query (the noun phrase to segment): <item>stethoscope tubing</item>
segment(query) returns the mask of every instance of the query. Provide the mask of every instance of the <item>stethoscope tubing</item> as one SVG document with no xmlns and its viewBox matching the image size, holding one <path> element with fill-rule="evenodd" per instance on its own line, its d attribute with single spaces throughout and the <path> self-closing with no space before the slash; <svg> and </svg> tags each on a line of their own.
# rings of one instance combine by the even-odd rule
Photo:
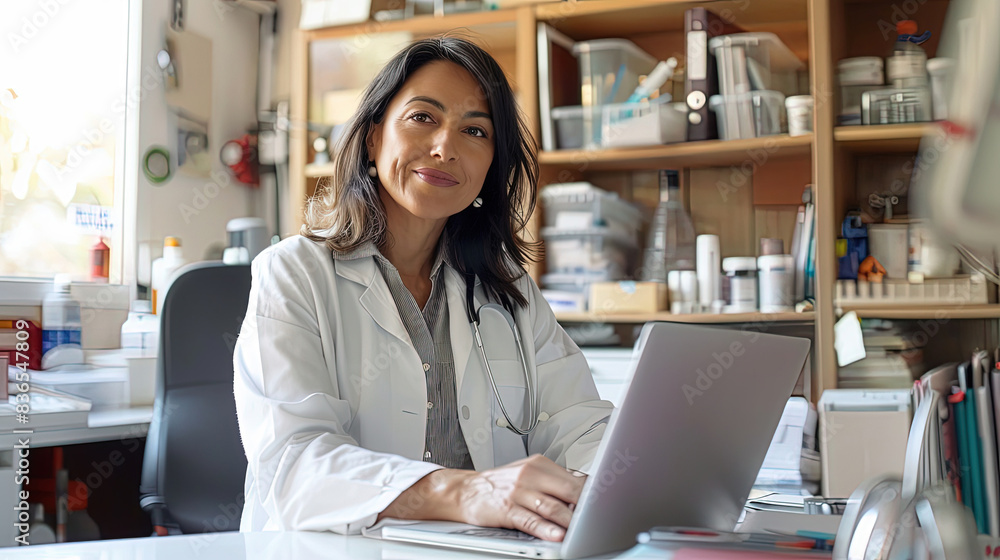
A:
<svg viewBox="0 0 1000 560">
<path fill-rule="evenodd" d="M 525 385 L 529 401 L 529 425 L 526 429 L 518 428 L 511 419 L 503 403 L 484 349 L 482 340 L 477 320 L 472 322 L 474 330 L 476 341 L 494 394 L 502 414 L 507 424 L 507 428 L 521 436 L 529 435 L 536 427 L 538 422 L 537 405 L 534 388 L 532 384 L 518 330 L 516 324 L 513 325 L 513 332 L 518 349 L 519 359 L 525 379 Z"/>
<path fill-rule="evenodd" d="M 537 394 L 528 369 L 527 362 L 516 321 L 511 317 L 509 323 L 514 336 L 525 381 L 525 387 L 529 403 L 529 426 L 525 429 L 518 427 L 511 419 L 498 390 L 493 373 L 486 355 L 479 327 L 480 315 L 475 309 L 473 296 L 474 282 L 474 276 L 469 274 L 466 279 L 466 301 L 468 318 L 473 327 L 476 341 L 491 387 L 505 421 L 506 427 L 514 433 L 521 436 L 529 435 L 537 426 L 539 419 L 539 415 L 537 411 Z"/>
</svg>

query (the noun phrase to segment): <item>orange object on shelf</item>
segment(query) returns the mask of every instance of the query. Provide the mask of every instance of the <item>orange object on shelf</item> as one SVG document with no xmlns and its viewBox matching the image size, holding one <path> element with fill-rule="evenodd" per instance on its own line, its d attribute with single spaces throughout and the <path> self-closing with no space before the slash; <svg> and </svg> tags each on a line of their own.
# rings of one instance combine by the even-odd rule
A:
<svg viewBox="0 0 1000 560">
<path fill-rule="evenodd" d="M 886 269 L 872 256 L 870 255 L 859 265 L 858 279 L 876 283 L 881 283 L 883 278 L 887 273 Z"/>
</svg>

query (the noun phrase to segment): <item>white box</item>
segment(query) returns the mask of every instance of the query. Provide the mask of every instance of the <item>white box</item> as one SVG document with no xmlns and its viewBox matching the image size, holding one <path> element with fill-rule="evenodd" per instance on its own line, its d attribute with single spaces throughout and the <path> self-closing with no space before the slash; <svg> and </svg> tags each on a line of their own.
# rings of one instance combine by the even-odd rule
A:
<svg viewBox="0 0 1000 560">
<path fill-rule="evenodd" d="M 687 125 L 687 106 L 683 103 L 669 103 L 670 95 L 663 95 L 652 102 L 647 103 L 611 104 L 602 106 L 602 123 L 601 146 L 607 148 L 659 145 L 686 141 Z"/>
<path fill-rule="evenodd" d="M 873 476 L 884 474 L 902 475 L 906 447 L 911 421 L 910 397 L 909 390 L 829 389 L 824 392 L 819 404 L 820 424 L 820 449 L 822 460 L 822 495 L 829 498 L 847 498 L 864 481 Z"/>
<path fill-rule="evenodd" d="M 119 348 L 121 327 L 127 318 L 129 309 L 129 287 L 122 285 L 87 283 L 74 283 L 71 288 L 71 295 L 81 304 L 81 345 L 83 349 L 108 349 Z"/>
<path fill-rule="evenodd" d="M 155 397 L 157 357 L 152 357 L 127 358 L 128 366 L 129 405 L 134 406 L 150 406 L 154 404 Z"/>
<path fill-rule="evenodd" d="M 587 293 L 581 293 L 565 291 L 542 289 L 541 293 L 543 297 L 550 306 L 553 312 L 581 312 L 586 311 L 587 297 Z"/>
</svg>

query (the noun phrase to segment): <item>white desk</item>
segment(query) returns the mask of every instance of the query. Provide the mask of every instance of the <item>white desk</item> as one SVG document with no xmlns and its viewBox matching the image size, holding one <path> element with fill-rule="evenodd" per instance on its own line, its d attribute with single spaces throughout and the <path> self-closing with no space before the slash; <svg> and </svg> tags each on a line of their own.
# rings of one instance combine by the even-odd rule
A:
<svg viewBox="0 0 1000 560">
<path fill-rule="evenodd" d="M 477 558 L 496 560 L 504 557 L 381 541 L 358 536 L 344 536 L 326 532 L 266 532 L 246 533 L 230 532 L 199 535 L 188 535 L 41 545 L 0 549 L 0 555 L 5 559 L 40 559 L 71 558 L 78 560 L 135 560 L 139 559 L 182 560 L 201 558 L 216 560 L 355 560 L 361 559 L 410 560 L 454 560 Z M 638 545 L 627 551 L 595 558 L 618 558 L 670 560 L 674 555 L 666 547 Z"/>
<path fill-rule="evenodd" d="M 30 435 L 31 447 L 47 447 L 145 437 L 153 414 L 153 406 L 143 406 L 130 408 L 94 410 L 89 413 L 87 427 L 77 426 L 63 428 L 56 426 L 37 429 Z M 0 451 L 12 449 L 17 442 L 17 436 L 24 438 L 26 434 L 1 433 L 0 438 Z"/>
</svg>

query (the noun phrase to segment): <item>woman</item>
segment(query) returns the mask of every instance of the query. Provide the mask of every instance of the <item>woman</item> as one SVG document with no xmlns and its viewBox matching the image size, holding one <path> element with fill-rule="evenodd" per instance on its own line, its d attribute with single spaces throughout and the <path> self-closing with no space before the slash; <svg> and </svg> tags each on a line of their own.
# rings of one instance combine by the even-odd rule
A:
<svg viewBox="0 0 1000 560">
<path fill-rule="evenodd" d="M 248 460 L 242 530 L 325 530 L 354 534 L 385 517 L 446 520 L 517 529 L 547 540 L 562 539 L 613 405 L 599 398 L 584 357 L 560 326 L 524 268 L 533 247 L 518 238 L 536 199 L 537 166 L 531 142 L 502 69 L 484 50 L 457 37 L 417 41 L 396 55 L 369 85 L 339 144 L 330 188 L 310 203 L 303 232 L 263 251 L 253 262 L 253 288 L 235 354 L 235 394 L 241 435 Z M 486 303 L 500 304 L 479 312 L 481 339 L 497 388 L 490 381 L 470 319 Z M 522 352 L 498 309 L 507 308 L 519 333 Z"/>
</svg>

